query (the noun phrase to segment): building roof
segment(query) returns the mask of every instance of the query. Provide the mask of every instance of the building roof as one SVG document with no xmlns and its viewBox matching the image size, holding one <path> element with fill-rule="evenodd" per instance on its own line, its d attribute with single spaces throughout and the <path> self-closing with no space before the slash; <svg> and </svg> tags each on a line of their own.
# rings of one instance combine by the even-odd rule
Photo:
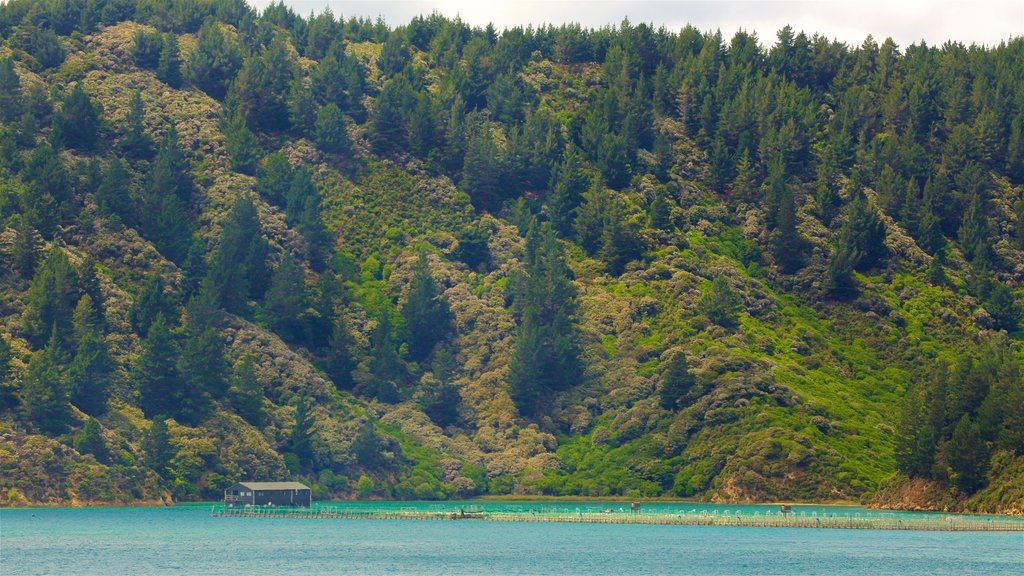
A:
<svg viewBox="0 0 1024 576">
<path fill-rule="evenodd" d="M 309 490 L 309 487 L 299 482 L 240 482 L 237 484 L 252 490 Z"/>
</svg>

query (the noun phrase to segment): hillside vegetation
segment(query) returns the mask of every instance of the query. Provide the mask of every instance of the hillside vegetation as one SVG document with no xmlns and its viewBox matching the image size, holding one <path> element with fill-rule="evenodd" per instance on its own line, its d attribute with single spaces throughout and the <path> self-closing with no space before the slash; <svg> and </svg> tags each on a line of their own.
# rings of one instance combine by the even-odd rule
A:
<svg viewBox="0 0 1024 576">
<path fill-rule="evenodd" d="M 1024 392 L 1020 324 L 1024 274 L 1024 42 L 1019 37 L 993 47 L 897 45 L 868 38 L 856 48 L 784 27 L 766 49 L 754 35 L 655 30 L 641 23 L 590 31 L 573 25 L 495 31 L 432 14 L 397 27 L 320 12 L 305 19 L 279 3 L 259 13 L 240 0 L 9 0 L 0 14 L 0 504 L 211 499 L 237 479 L 298 479 L 313 484 L 315 497 L 430 499 L 510 494 L 695 498 L 723 502 L 877 499 L 879 505 L 1019 512 L 1024 508 Z"/>
</svg>

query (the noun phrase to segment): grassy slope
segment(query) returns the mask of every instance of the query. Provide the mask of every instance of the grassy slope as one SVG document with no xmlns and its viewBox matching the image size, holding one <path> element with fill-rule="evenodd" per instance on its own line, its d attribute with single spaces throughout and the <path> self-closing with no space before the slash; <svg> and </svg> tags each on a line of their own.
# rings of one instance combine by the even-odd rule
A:
<svg viewBox="0 0 1024 576">
<path fill-rule="evenodd" d="M 820 303 L 823 261 L 816 257 L 797 279 L 776 277 L 768 257 L 757 257 L 763 234 L 757 210 L 732 205 L 689 181 L 704 162 L 682 138 L 678 142 L 676 232 L 659 236 L 647 262 L 616 278 L 601 273 L 601 265 L 569 246 L 578 288 L 588 370 L 585 384 L 554 399 L 550 417 L 534 424 L 519 419 L 503 384 L 515 326 L 504 306 L 505 278 L 517 265 L 522 242 L 513 226 L 487 216 L 479 217 L 450 181 L 425 176 L 415 161 L 386 161 L 361 153 L 354 159 L 323 157 L 306 141 L 283 143 L 293 161 L 311 164 L 323 197 L 325 220 L 338 239 L 337 248 L 363 266 L 371 257 L 381 265 L 354 289 L 358 301 L 347 311 L 358 344 L 365 345 L 371 328 L 365 309 L 402 298 L 417 247 L 432 247 L 432 271 L 450 300 L 458 328 L 456 381 L 464 398 L 464 426 L 441 431 L 411 404 L 390 407 L 337 393 L 307 360 L 262 328 L 238 319 L 228 332 L 232 359 L 254 352 L 271 422 L 259 431 L 224 411 L 200 428 L 171 427 L 176 476 L 211 493 L 228 478 L 285 475 L 281 451 L 293 421 L 295 395 L 305 391 L 317 398 L 318 455 L 342 464 L 348 476 L 330 487 L 336 494 L 351 494 L 361 473 L 403 487 L 401 494 L 423 497 L 515 490 L 555 494 L 654 496 L 668 494 L 730 501 L 858 498 L 876 489 L 893 470 L 893 427 L 901 395 L 915 371 L 927 358 L 949 357 L 963 336 L 977 332 L 972 303 L 951 289 L 931 287 L 923 278 L 922 255 L 898 242 L 906 237 L 890 227 L 892 247 L 908 265 L 877 271 L 861 279 L 866 295 L 851 304 Z M 147 127 L 158 136 L 168 121 L 177 125 L 203 191 L 199 220 L 203 236 L 214 243 L 220 221 L 236 195 L 253 190 L 253 179 L 229 171 L 217 122 L 219 104 L 195 90 L 171 90 L 132 66 L 127 53 L 136 25 L 126 22 L 84 39 L 84 49 L 44 80 L 63 88 L 77 79 L 102 103 L 115 132 L 125 114 L 131 89 L 142 89 Z M 43 471 L 0 470 L 0 501 L 155 498 L 163 494 L 149 475 L 121 486 L 112 480 L 122 470 L 6 425 L 0 436 L 0 454 L 43 442 L 68 462 L 57 486 L 32 488 Z M 68 252 L 96 254 L 106 271 L 104 286 L 114 329 L 110 337 L 124 362 L 138 351 L 123 313 L 145 274 L 158 270 L 173 284 L 179 272 L 134 233 L 120 234 L 99 224 L 95 233 L 72 234 Z M 566 67 L 542 61 L 529 66 L 522 76 L 537 88 L 544 103 L 560 113 L 570 112 L 597 80 L 596 67 Z M 704 392 L 676 415 L 659 409 L 654 393 L 662 354 L 677 347 L 687 353 Z M 112 412 L 102 420 L 109 442 L 121 447 L 120 466 L 134 470 L 143 431 L 150 425 L 131 405 L 130 391 L 122 390 Z M 709 323 L 696 307 L 702 289 L 716 275 L 725 275 L 744 299 L 738 328 L 729 331 Z M 393 440 L 390 468 L 364 471 L 354 464 L 349 448 L 356 430 L 371 415 Z M 482 221 L 493 229 L 491 271 L 478 273 L 449 261 L 459 228 Z M 259 202 L 260 215 L 275 250 L 302 245 L 276 208 Z M 4 285 L 4 327 L 10 335 L 19 315 L 24 285 Z M 804 234 L 820 243 L 828 236 L 804 206 Z M 1008 463 L 1001 494 L 1021 493 Z M 370 60 L 377 53 L 372 45 L 359 45 L 356 52 Z M 15 338 L 15 350 L 25 358 L 25 344 Z M 180 485 L 179 497 L 199 497 Z M 185 35 L 180 41 L 186 52 L 194 41 Z"/>
</svg>

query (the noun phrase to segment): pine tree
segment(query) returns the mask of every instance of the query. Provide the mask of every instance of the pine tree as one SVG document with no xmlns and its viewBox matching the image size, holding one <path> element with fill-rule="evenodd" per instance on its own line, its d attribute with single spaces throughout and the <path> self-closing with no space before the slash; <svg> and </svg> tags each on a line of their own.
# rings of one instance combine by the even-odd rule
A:
<svg viewBox="0 0 1024 576">
<path fill-rule="evenodd" d="M 969 494 L 973 493 L 984 484 L 989 463 L 987 449 L 981 437 L 977 424 L 972 422 L 970 416 L 965 413 L 958 422 L 947 446 L 948 454 L 947 458 L 952 472 L 951 477 L 954 485 L 963 492 Z"/>
<path fill-rule="evenodd" d="M 742 301 L 727 279 L 722 276 L 716 276 L 709 287 L 703 291 L 697 307 L 714 323 L 727 328 L 735 328 L 738 323 L 738 314 L 742 307 Z"/>
<path fill-rule="evenodd" d="M 575 321 L 575 289 L 571 283 L 562 248 L 549 224 L 545 223 L 531 232 L 537 239 L 528 238 L 526 243 L 536 245 L 535 255 L 527 254 L 527 264 L 523 279 L 515 283 L 516 291 L 513 302 L 520 320 L 509 368 L 509 380 L 510 394 L 522 414 L 529 416 L 537 414 L 542 402 L 552 391 L 565 390 L 578 382 L 582 372 L 581 353 Z"/>
<path fill-rule="evenodd" d="M 53 119 L 52 126 L 53 130 L 52 138 L 54 145 L 87 151 L 95 149 L 99 139 L 99 131 L 101 126 L 103 109 L 101 104 L 93 102 L 78 82 L 72 90 Z"/>
<path fill-rule="evenodd" d="M 1021 314 L 1021 309 L 1011 288 L 1002 282 L 995 282 L 984 305 L 995 322 L 995 327 L 1012 333 L 1017 329 Z"/>
<path fill-rule="evenodd" d="M 70 334 L 74 307 L 79 297 L 78 276 L 76 271 L 60 248 L 54 244 L 48 255 L 33 277 L 27 298 L 28 302 L 23 317 L 23 329 L 29 340 L 38 346 L 51 339 L 54 331 L 59 332 L 61 339 Z"/>
<path fill-rule="evenodd" d="M 173 300 L 166 292 L 161 276 L 156 273 L 147 278 L 142 290 L 129 307 L 128 314 L 130 323 L 134 331 L 141 337 L 145 338 L 150 327 L 158 316 L 163 316 L 165 322 L 176 323 L 175 319 L 180 315 Z"/>
<path fill-rule="evenodd" d="M 225 145 L 231 160 L 232 168 L 236 171 L 250 175 L 254 173 L 263 154 L 255 134 L 249 129 L 241 115 L 237 114 L 223 123 L 223 129 L 226 139 Z"/>
<path fill-rule="evenodd" d="M 58 332 L 53 330 L 46 347 L 32 356 L 22 380 L 21 393 L 19 398 L 22 410 L 26 418 L 45 434 L 56 435 L 66 432 L 71 420 L 71 412 L 66 374 L 63 365 L 66 360 L 66 353 L 63 349 L 64 345 L 58 337 Z"/>
<path fill-rule="evenodd" d="M 219 295 L 219 303 L 226 311 L 234 313 L 246 312 L 248 299 L 260 299 L 266 290 L 269 275 L 266 264 L 266 260 L 269 247 L 267 241 L 262 237 L 259 218 L 252 200 L 248 197 L 242 196 L 235 204 L 223 225 L 220 246 L 213 256 L 209 270 L 210 278 Z"/>
<path fill-rule="evenodd" d="M 260 171 L 257 183 L 257 190 L 260 196 L 267 201 L 279 205 L 283 205 L 289 192 L 293 174 L 290 162 L 285 154 L 279 151 L 267 156 Z"/>
<path fill-rule="evenodd" d="M 21 93 L 21 86 L 20 77 L 15 68 L 13 59 L 9 56 L 0 61 L 0 119 L 6 123 L 12 123 L 20 117 L 23 111 L 23 97 Z"/>
<path fill-rule="evenodd" d="M 499 209 L 504 196 L 501 178 L 503 173 L 503 156 L 493 138 L 489 125 L 481 124 L 467 142 L 460 186 L 469 195 L 477 209 L 494 212 Z"/>
<path fill-rule="evenodd" d="M 297 457 L 303 470 L 310 470 L 313 466 L 314 454 L 312 444 L 315 423 L 315 419 L 305 395 L 300 395 L 296 403 L 295 422 L 291 430 L 289 440 L 289 451 Z"/>
<path fill-rule="evenodd" d="M 787 273 L 794 273 L 802 267 L 804 262 L 804 253 L 808 244 L 796 229 L 796 207 L 792 188 L 787 184 L 783 184 L 779 191 L 780 196 L 778 200 L 777 225 L 773 240 L 773 245 L 775 258 L 781 269 Z"/>
<path fill-rule="evenodd" d="M 437 344 L 447 338 L 453 328 L 453 317 L 446 298 L 440 292 L 431 274 L 425 251 L 421 253 L 414 269 L 406 303 L 401 310 L 409 335 L 409 353 L 412 360 L 419 361 L 427 358 Z"/>
<path fill-rule="evenodd" d="M 131 55 L 137 67 L 152 69 L 157 67 L 163 45 L 162 37 L 159 32 L 149 32 L 140 29 L 136 32 L 131 50 Z"/>
<path fill-rule="evenodd" d="M 103 437 L 99 423 L 95 418 L 89 417 L 81 433 L 75 435 L 73 439 L 73 443 L 75 450 L 82 454 L 92 454 L 98 462 L 105 463 L 110 458 L 109 450 Z"/>
<path fill-rule="evenodd" d="M 857 295 L 858 290 L 856 281 L 853 274 L 857 263 L 855 248 L 848 245 L 847 237 L 843 236 L 834 253 L 828 269 L 829 279 L 829 292 L 836 298 L 843 300 L 852 298 Z"/>
<path fill-rule="evenodd" d="M 243 53 L 237 42 L 229 38 L 222 32 L 220 23 L 212 17 L 208 17 L 198 32 L 196 48 L 190 53 L 185 66 L 185 75 L 191 83 L 214 98 L 220 100 L 225 96 L 229 83 L 236 75 L 242 63 Z"/>
<path fill-rule="evenodd" d="M 157 79 L 166 84 L 172 88 L 179 88 L 182 84 L 182 63 L 180 57 L 177 37 L 173 34 L 164 34 L 162 42 L 162 46 L 156 71 Z"/>
<path fill-rule="evenodd" d="M 370 116 L 369 137 L 372 149 L 376 154 L 385 154 L 404 149 L 407 142 L 407 131 L 404 111 L 408 109 L 406 105 L 412 93 L 407 81 L 400 76 L 390 80 L 386 83 L 378 96 Z"/>
<path fill-rule="evenodd" d="M 648 207 L 647 222 L 648 227 L 653 229 L 665 231 L 671 231 L 674 227 L 670 205 L 666 192 L 663 187 L 659 187 L 655 192 L 655 196 Z"/>
<path fill-rule="evenodd" d="M 908 390 L 897 427 L 895 456 L 898 470 L 912 477 L 928 477 L 934 463 L 936 440 L 935 432 L 929 421 L 924 396 L 919 388 L 915 387 Z"/>
<path fill-rule="evenodd" d="M 385 310 L 379 317 L 370 338 L 370 352 L 369 371 L 373 378 L 369 389 L 364 391 L 381 402 L 394 403 L 399 401 L 398 382 L 403 376 L 404 367 L 397 353 L 393 335 L 393 328 L 387 312 Z"/>
<path fill-rule="evenodd" d="M 255 362 L 251 354 L 246 354 L 235 367 L 232 375 L 230 391 L 231 404 L 238 415 L 251 425 L 258 427 L 262 425 L 266 416 L 263 406 L 263 393 L 262 386 L 255 373 Z"/>
<path fill-rule="evenodd" d="M 570 145 L 550 185 L 551 190 L 547 204 L 548 217 L 556 231 L 564 237 L 572 233 L 575 213 L 583 199 L 583 193 L 590 187 L 590 181 L 583 170 L 583 163 L 577 150 L 574 146 Z"/>
<path fill-rule="evenodd" d="M 434 423 L 443 428 L 457 423 L 460 418 L 460 406 L 462 399 L 457 387 L 449 382 L 438 381 L 430 384 L 425 390 L 420 402 L 423 411 Z"/>
<path fill-rule="evenodd" d="M 991 250 L 989 242 L 989 230 L 988 223 L 984 210 L 984 199 L 980 193 L 971 195 L 971 200 L 964 213 L 962 223 L 959 230 L 959 239 L 961 248 L 968 260 L 989 259 Z"/>
<path fill-rule="evenodd" d="M 168 466 L 175 455 L 175 451 L 171 445 L 169 431 L 163 414 L 152 417 L 153 422 L 143 439 L 142 445 L 145 455 L 144 464 L 161 476 L 169 476 Z"/>
<path fill-rule="evenodd" d="M 152 158 L 154 141 L 145 130 L 144 123 L 144 110 L 140 91 L 136 90 L 132 94 L 129 104 L 129 111 L 126 117 L 126 127 L 124 137 L 121 144 L 126 157 L 136 160 Z"/>
<path fill-rule="evenodd" d="M 673 411 L 684 407 L 685 399 L 697 381 L 689 369 L 685 354 L 678 350 L 669 357 L 660 378 L 657 391 L 662 408 Z"/>
<path fill-rule="evenodd" d="M 306 341 L 306 328 L 305 315 L 309 305 L 303 270 L 298 265 L 290 254 L 286 252 L 272 275 L 270 287 L 267 291 L 263 307 L 270 328 L 286 342 L 295 343 Z"/>
<path fill-rule="evenodd" d="M 344 117 L 340 109 L 332 102 L 320 109 L 315 122 L 315 137 L 318 147 L 327 152 L 338 153 L 347 151 L 351 146 L 348 136 Z"/>
<path fill-rule="evenodd" d="M 17 396 L 17 391 L 12 374 L 12 370 L 11 362 L 13 355 L 8 341 L 0 334 L 0 411 L 11 409 L 16 407 L 18 401 Z"/>
<path fill-rule="evenodd" d="M 177 414 L 177 392 L 180 387 L 180 380 L 176 366 L 178 354 L 177 344 L 161 313 L 153 322 L 141 344 L 141 351 L 132 369 L 132 378 L 138 387 L 139 395 L 139 405 L 147 416 L 152 417 L 157 414 Z"/>
<path fill-rule="evenodd" d="M 325 355 L 324 364 L 325 370 L 338 390 L 350 390 L 353 383 L 352 372 L 356 367 L 356 363 L 353 359 L 350 351 L 353 341 L 343 316 L 338 316 L 333 323 L 333 328 L 328 349 Z"/>
<path fill-rule="evenodd" d="M 224 351 L 224 341 L 218 329 L 188 326 L 184 333 L 180 354 L 177 359 L 176 372 L 178 376 L 178 385 L 172 392 L 172 404 L 175 408 L 174 416 L 183 422 L 194 425 L 201 423 L 209 414 L 212 398 L 222 398 L 227 390 L 227 367 Z"/>
<path fill-rule="evenodd" d="M 889 249 L 885 246 L 886 232 L 885 227 L 875 210 L 869 206 L 865 197 L 861 194 L 856 194 L 847 209 L 847 221 L 840 233 L 841 243 L 854 252 L 854 267 L 863 270 L 872 268 L 884 258 Z"/>
<path fill-rule="evenodd" d="M 113 158 L 103 172 L 100 185 L 95 196 L 97 205 L 101 213 L 111 216 L 115 216 L 124 224 L 130 226 L 136 222 L 134 201 L 132 197 L 130 177 L 124 162 L 117 158 Z"/>
<path fill-rule="evenodd" d="M 35 272 L 39 258 L 40 244 L 36 230 L 29 223 L 29 219 L 21 215 L 17 215 L 10 220 L 16 232 L 12 249 L 12 263 L 14 268 L 23 279 L 31 280 Z"/>
<path fill-rule="evenodd" d="M 68 378 L 71 402 L 85 413 L 95 416 L 103 414 L 106 409 L 107 394 L 110 387 L 115 367 L 102 332 L 102 326 L 96 319 L 97 311 L 90 296 L 86 294 L 80 298 L 74 314 L 74 335 L 77 345 L 74 358 L 68 370 Z"/>
<path fill-rule="evenodd" d="M 306 84 L 303 78 L 297 75 L 290 85 L 290 91 L 287 103 L 289 123 L 296 134 L 308 137 L 314 135 L 315 125 L 317 114 L 317 106 L 312 91 Z"/>
</svg>

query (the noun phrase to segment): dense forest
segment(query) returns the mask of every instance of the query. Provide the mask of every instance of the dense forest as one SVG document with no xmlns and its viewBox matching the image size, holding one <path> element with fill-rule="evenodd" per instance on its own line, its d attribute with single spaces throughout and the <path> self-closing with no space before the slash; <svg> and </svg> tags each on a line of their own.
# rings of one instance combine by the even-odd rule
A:
<svg viewBox="0 0 1024 576">
<path fill-rule="evenodd" d="M 742 31 L 729 38 L 688 27 L 675 32 L 632 23 L 594 30 L 571 25 L 495 30 L 434 14 L 397 26 L 323 12 L 302 16 L 280 3 L 258 12 L 239 0 L 8 0 L 0 15 L 0 504 L 210 499 L 235 480 L 304 480 L 319 498 L 439 498 L 515 494 L 696 498 L 716 501 L 869 500 L 882 505 L 1024 513 L 1024 384 L 1020 368 L 1024 282 L 1024 38 L 989 47 L 882 43 L 870 37 L 857 47 L 783 27 L 772 42 Z"/>
</svg>

